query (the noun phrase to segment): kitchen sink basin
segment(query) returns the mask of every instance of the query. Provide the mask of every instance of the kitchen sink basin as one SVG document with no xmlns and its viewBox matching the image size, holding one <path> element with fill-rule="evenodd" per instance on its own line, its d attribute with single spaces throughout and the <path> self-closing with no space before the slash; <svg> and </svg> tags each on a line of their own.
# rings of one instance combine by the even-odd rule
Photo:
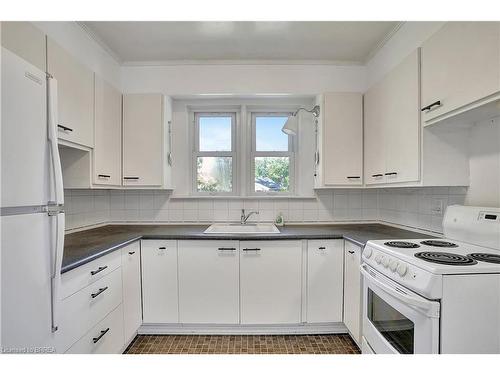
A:
<svg viewBox="0 0 500 375">
<path fill-rule="evenodd" d="M 273 224 L 262 224 L 213 224 L 203 232 L 209 234 L 271 234 L 280 233 L 279 229 Z"/>
</svg>

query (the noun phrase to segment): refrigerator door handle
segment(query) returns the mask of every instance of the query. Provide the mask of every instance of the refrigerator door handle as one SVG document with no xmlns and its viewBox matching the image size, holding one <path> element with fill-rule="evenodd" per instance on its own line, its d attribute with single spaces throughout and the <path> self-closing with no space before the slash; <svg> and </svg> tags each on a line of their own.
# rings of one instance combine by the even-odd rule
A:
<svg viewBox="0 0 500 375">
<path fill-rule="evenodd" d="M 48 74 L 47 80 L 48 102 L 47 100 L 48 120 L 48 135 L 54 180 L 55 194 L 55 203 L 58 205 L 64 205 L 64 195 L 62 171 L 61 163 L 58 146 L 58 132 L 57 128 L 58 122 L 57 91 L 57 80 Z"/>
<path fill-rule="evenodd" d="M 62 261 L 64 246 L 64 228 L 65 214 L 61 212 L 54 217 L 56 221 L 56 235 L 54 259 L 54 272 L 51 279 L 51 312 L 52 332 L 56 332 L 58 329 L 58 320 L 59 291 L 61 283 L 61 275 Z"/>
</svg>

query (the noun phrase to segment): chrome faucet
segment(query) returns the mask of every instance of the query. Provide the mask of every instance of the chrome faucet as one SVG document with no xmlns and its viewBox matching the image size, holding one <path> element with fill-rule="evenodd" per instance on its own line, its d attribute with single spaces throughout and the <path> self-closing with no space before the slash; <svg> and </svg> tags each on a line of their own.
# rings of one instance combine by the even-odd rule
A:
<svg viewBox="0 0 500 375">
<path fill-rule="evenodd" d="M 252 211 L 247 214 L 245 214 L 245 210 L 243 209 L 242 208 L 241 213 L 240 224 L 242 225 L 246 224 L 247 221 L 251 215 L 255 214 L 259 214 L 259 212 L 257 211 Z"/>
</svg>

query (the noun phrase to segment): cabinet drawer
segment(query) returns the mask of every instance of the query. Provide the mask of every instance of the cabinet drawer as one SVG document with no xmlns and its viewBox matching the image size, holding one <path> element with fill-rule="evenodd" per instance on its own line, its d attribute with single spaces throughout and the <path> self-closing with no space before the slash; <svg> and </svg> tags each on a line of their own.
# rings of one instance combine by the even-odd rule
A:
<svg viewBox="0 0 500 375">
<path fill-rule="evenodd" d="M 68 350 L 66 353 L 71 354 L 120 354 L 124 346 L 123 325 L 123 311 L 121 303 L 119 306 L 110 313 L 101 321 L 93 327 L 79 340 L 72 346 Z"/>
<path fill-rule="evenodd" d="M 85 334 L 88 330 L 101 320 L 122 302 L 122 286 L 121 269 L 117 269 L 108 275 L 74 294 L 62 301 L 60 308 L 61 314 L 60 333 L 61 331 L 60 348 L 64 350 Z"/>
<path fill-rule="evenodd" d="M 61 281 L 61 299 L 64 299 L 69 296 L 95 282 L 121 266 L 121 252 L 116 251 L 111 253 L 63 274 Z"/>
</svg>

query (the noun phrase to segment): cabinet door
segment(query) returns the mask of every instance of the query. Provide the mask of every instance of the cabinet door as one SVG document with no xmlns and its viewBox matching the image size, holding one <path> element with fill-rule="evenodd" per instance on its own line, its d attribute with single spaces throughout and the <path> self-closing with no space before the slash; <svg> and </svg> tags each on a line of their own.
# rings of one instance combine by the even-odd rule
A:
<svg viewBox="0 0 500 375">
<path fill-rule="evenodd" d="M 384 109 L 385 97 L 384 86 L 383 82 L 379 82 L 370 88 L 364 96 L 364 114 L 365 118 L 364 127 L 364 170 L 365 182 L 367 185 L 385 183 L 385 153 L 384 144 L 385 140 L 384 133 Z"/>
<path fill-rule="evenodd" d="M 178 293 L 177 270 L 177 241 L 165 240 L 141 240 L 142 277 L 143 315 L 143 323 L 178 323 Z"/>
<path fill-rule="evenodd" d="M 114 88 L 108 83 L 96 75 L 95 78 L 95 135 L 94 160 L 93 183 L 99 185 L 104 185 L 121 186 L 121 103 L 121 93 Z"/>
<path fill-rule="evenodd" d="M 323 147 L 322 163 L 323 171 L 323 181 L 325 185 L 362 185 L 363 126 L 362 111 L 362 95 L 358 93 L 329 93 L 324 95 L 323 118 Z"/>
<path fill-rule="evenodd" d="M 9 21 L 1 21 L 1 45 L 33 65 L 42 71 L 46 72 L 46 47 L 45 34 L 29 22 Z"/>
<path fill-rule="evenodd" d="M 384 81 L 384 104 L 382 108 L 384 112 L 384 131 L 385 171 L 386 183 L 393 183 L 418 181 L 420 177 L 420 121 L 419 98 L 419 50 L 416 50 L 387 75 Z"/>
<path fill-rule="evenodd" d="M 123 96 L 123 185 L 128 186 L 162 186 L 164 179 L 164 167 L 166 160 L 164 153 L 165 134 L 164 123 L 164 99 L 162 94 L 128 94 Z"/>
<path fill-rule="evenodd" d="M 135 335 L 142 322 L 141 280 L 140 259 L 140 243 L 138 241 L 123 248 L 121 255 L 122 261 L 123 301 L 124 333 L 126 342 L 130 341 Z"/>
<path fill-rule="evenodd" d="M 54 76 L 57 81 L 58 99 L 58 112 L 59 138 L 74 143 L 92 148 L 94 147 L 94 73 L 79 63 L 66 51 L 54 42 L 51 38 L 47 38 L 47 71 Z"/>
<path fill-rule="evenodd" d="M 500 90 L 500 22 L 447 22 L 444 26 L 427 40 L 422 47 L 422 108 L 426 107 L 440 101 L 441 106 L 436 105 L 430 111 L 423 111 L 423 120 L 427 122 L 451 111 L 491 95 Z"/>
<path fill-rule="evenodd" d="M 313 241 L 308 241 L 307 258 L 308 262 L 307 267 L 307 322 L 312 323 L 337 322 L 342 322 L 343 298 L 343 263 L 344 251 L 343 240 L 315 240 Z"/>
<path fill-rule="evenodd" d="M 179 301 L 180 323 L 231 324 L 239 324 L 239 241 L 199 241 L 179 241 Z"/>
<path fill-rule="evenodd" d="M 360 343 L 361 335 L 361 275 L 359 269 L 361 261 L 361 247 L 351 243 L 352 242 L 345 241 L 345 262 L 344 285 L 344 323 L 357 343 Z"/>
<path fill-rule="evenodd" d="M 241 290 L 240 294 L 241 304 L 241 324 L 298 324 L 301 320 L 301 289 L 302 241 L 241 241 L 240 246 L 241 253 L 240 270 Z"/>
</svg>

